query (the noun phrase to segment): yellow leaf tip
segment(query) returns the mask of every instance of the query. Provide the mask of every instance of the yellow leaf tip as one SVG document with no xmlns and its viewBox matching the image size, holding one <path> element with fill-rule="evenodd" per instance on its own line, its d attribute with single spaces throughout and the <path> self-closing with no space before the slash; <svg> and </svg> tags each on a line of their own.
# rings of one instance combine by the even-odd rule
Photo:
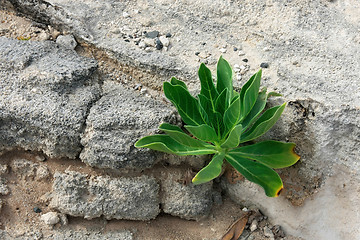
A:
<svg viewBox="0 0 360 240">
<path fill-rule="evenodd" d="M 278 197 L 282 191 L 283 190 L 283 186 L 281 186 L 280 189 L 279 188 L 275 195 L 275 197 Z"/>
</svg>

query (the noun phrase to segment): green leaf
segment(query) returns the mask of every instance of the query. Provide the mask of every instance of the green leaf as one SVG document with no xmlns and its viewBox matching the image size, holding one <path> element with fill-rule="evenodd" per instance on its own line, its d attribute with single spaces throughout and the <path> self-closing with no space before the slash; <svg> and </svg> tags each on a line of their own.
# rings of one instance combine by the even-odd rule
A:
<svg viewBox="0 0 360 240">
<path fill-rule="evenodd" d="M 242 131 L 242 125 L 240 124 L 238 125 L 236 125 L 230 132 L 228 137 L 225 142 L 220 146 L 223 148 L 233 148 L 237 147 L 240 143 L 240 139 Z"/>
<path fill-rule="evenodd" d="M 258 115 L 262 112 L 265 107 L 267 98 L 266 89 L 266 88 L 261 92 L 259 94 L 257 100 L 255 104 L 249 113 L 246 117 L 242 122 L 242 124 L 244 127 L 243 131 L 245 131 L 256 119 Z"/>
<path fill-rule="evenodd" d="M 295 143 L 289 143 L 274 141 L 265 141 L 251 145 L 245 146 L 231 150 L 229 153 L 233 156 L 237 156 L 247 158 L 258 161 L 270 167 L 275 169 L 287 167 L 292 165 L 296 163 L 300 158 L 294 151 Z"/>
<path fill-rule="evenodd" d="M 286 105 L 286 102 L 282 105 L 271 108 L 264 112 L 264 113 L 261 117 L 257 119 L 253 126 L 246 132 L 242 135 L 241 143 L 252 140 L 262 135 L 268 131 L 277 121 L 280 117 Z"/>
<path fill-rule="evenodd" d="M 208 125 L 212 125 L 214 122 L 214 114 L 210 100 L 205 96 L 201 94 L 198 94 L 198 97 L 200 105 L 205 112 L 204 111 L 203 113 L 201 109 L 201 115 L 202 113 L 203 118 Z"/>
<path fill-rule="evenodd" d="M 241 102 L 240 101 L 240 97 L 238 97 L 228 108 L 225 112 L 224 115 L 223 119 L 226 130 L 225 132 L 227 132 L 231 130 L 239 121 L 240 117 L 240 106 Z"/>
<path fill-rule="evenodd" d="M 215 107 L 216 111 L 222 114 L 225 112 L 229 105 L 228 100 L 227 102 L 228 96 L 227 98 L 228 92 L 227 88 L 226 90 L 225 88 L 220 94 L 216 100 L 215 103 Z"/>
<path fill-rule="evenodd" d="M 174 85 L 178 85 L 184 87 L 187 91 L 188 89 L 185 83 L 184 82 L 179 80 L 174 77 L 172 77 L 170 81 L 171 84 Z"/>
<path fill-rule="evenodd" d="M 139 140 L 135 143 L 135 147 L 140 148 L 147 148 L 163 152 L 174 154 L 181 156 L 190 155 L 201 155 L 212 154 L 216 152 L 216 150 L 214 149 L 191 147 L 183 145 L 173 139 L 169 136 L 165 135 L 150 135 L 152 136 L 147 136 Z"/>
<path fill-rule="evenodd" d="M 192 96 L 186 89 L 179 85 L 173 85 L 169 82 L 165 82 L 163 86 L 165 95 L 175 106 L 184 122 L 189 125 L 200 125 L 204 123 L 204 120 L 200 112 L 199 104 L 197 99 Z"/>
<path fill-rule="evenodd" d="M 196 147 L 201 148 L 201 147 L 206 148 L 213 148 L 214 150 L 214 146 L 209 144 L 205 142 L 200 141 L 191 137 L 187 134 L 182 131 L 180 127 L 166 123 L 164 123 L 160 125 L 159 129 L 163 131 L 172 138 L 176 141 L 184 145 L 192 147 Z"/>
<path fill-rule="evenodd" d="M 218 93 L 220 93 L 225 89 L 229 90 L 228 91 L 227 101 L 230 103 L 230 101 L 232 98 L 233 91 L 232 78 L 232 69 L 228 62 L 222 58 L 222 56 L 221 56 L 217 64 L 217 82 L 216 86 Z"/>
<path fill-rule="evenodd" d="M 218 93 L 214 85 L 212 78 L 211 71 L 202 63 L 200 66 L 198 73 L 201 84 L 201 90 L 200 94 L 208 98 L 213 111 L 214 113 L 215 111 L 215 101 L 219 94 Z"/>
<path fill-rule="evenodd" d="M 249 113 L 253 107 L 258 97 L 260 85 L 262 71 L 260 69 L 257 73 L 252 76 L 249 80 L 243 87 L 241 90 L 240 94 L 241 104 L 241 118 L 244 119 Z"/>
<path fill-rule="evenodd" d="M 248 180 L 255 183 L 259 185 L 264 189 L 267 196 L 272 197 L 278 197 L 280 192 L 283 188 L 283 184 L 281 179 L 277 173 L 272 169 L 261 163 L 257 162 L 244 158 L 238 156 L 231 153 L 229 153 L 224 157 L 228 162 Z"/>
<path fill-rule="evenodd" d="M 200 140 L 207 142 L 214 142 L 218 140 L 218 137 L 214 129 L 211 127 L 205 124 L 201 124 L 203 125 L 197 126 L 185 125 L 184 127 L 193 135 Z"/>
<path fill-rule="evenodd" d="M 208 182 L 217 177 L 221 174 L 223 161 L 224 159 L 225 154 L 223 153 L 216 153 L 208 165 L 199 171 L 196 175 L 192 180 L 193 184 L 197 185 L 200 184 Z"/>
</svg>

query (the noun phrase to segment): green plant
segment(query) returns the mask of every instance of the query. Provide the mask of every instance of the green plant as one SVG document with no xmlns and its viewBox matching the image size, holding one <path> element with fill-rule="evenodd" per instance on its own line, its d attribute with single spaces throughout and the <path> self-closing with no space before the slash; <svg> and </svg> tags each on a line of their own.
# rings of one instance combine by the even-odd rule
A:
<svg viewBox="0 0 360 240">
<path fill-rule="evenodd" d="M 208 165 L 199 171 L 192 180 L 193 184 L 201 184 L 212 180 L 221 174 L 224 159 L 247 179 L 263 187 L 267 196 L 272 197 L 278 196 L 283 187 L 282 181 L 278 174 L 273 170 L 290 166 L 296 163 L 300 158 L 294 151 L 295 144 L 276 141 L 263 141 L 251 145 L 242 143 L 248 143 L 264 134 L 277 122 L 285 107 L 286 103 L 271 108 L 263 112 L 267 99 L 271 96 L 280 96 L 275 92 L 266 93 L 266 87 L 259 92 L 262 70 L 254 74 L 242 88 L 240 93 L 233 90 L 232 79 L 232 69 L 227 61 L 220 57 L 217 66 L 217 82 L 215 87 L 212 77 L 211 72 L 205 65 L 201 64 L 198 73 L 201 84 L 201 90 L 196 99 L 190 94 L 185 83 L 173 77 L 169 82 L 165 82 L 163 86 L 165 95 L 177 109 L 185 125 L 184 130 L 177 126 L 166 123 L 161 124 L 159 128 L 167 134 L 147 136 L 136 142 L 135 146 L 139 148 L 144 147 L 181 156 L 188 155 L 197 155 L 214 154 Z"/>
</svg>

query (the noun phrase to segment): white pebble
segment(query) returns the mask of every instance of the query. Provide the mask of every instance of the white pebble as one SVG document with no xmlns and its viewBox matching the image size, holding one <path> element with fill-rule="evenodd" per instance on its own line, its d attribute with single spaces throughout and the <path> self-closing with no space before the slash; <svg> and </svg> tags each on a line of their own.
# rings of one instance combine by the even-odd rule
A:
<svg viewBox="0 0 360 240">
<path fill-rule="evenodd" d="M 245 206 L 242 210 L 242 211 L 247 212 L 248 210 Z"/>
<path fill-rule="evenodd" d="M 267 47 L 265 47 L 264 46 L 263 51 L 269 51 L 271 50 Z"/>
<path fill-rule="evenodd" d="M 155 40 L 150 38 L 146 38 L 145 37 L 144 42 L 146 45 L 146 46 L 155 47 L 156 45 Z"/>
<path fill-rule="evenodd" d="M 227 49 L 223 48 L 222 47 L 219 51 L 222 53 L 226 53 Z"/>
<path fill-rule="evenodd" d="M 170 43 L 170 42 L 169 38 L 166 38 L 166 36 L 160 36 L 159 39 L 163 45 L 163 46 L 168 47 Z"/>
<path fill-rule="evenodd" d="M 238 68 L 237 69 L 241 67 L 237 64 L 236 65 L 235 63 L 234 68 Z"/>
<path fill-rule="evenodd" d="M 242 70 L 246 69 L 246 66 L 242 65 L 240 67 L 241 71 Z"/>
<path fill-rule="evenodd" d="M 152 52 L 153 51 L 151 47 L 146 47 L 145 50 L 147 52 Z"/>
<path fill-rule="evenodd" d="M 48 213 L 41 215 L 41 219 L 45 224 L 49 225 L 53 225 L 57 224 L 60 220 L 59 216 L 58 218 L 58 213 L 56 212 L 48 212 Z"/>
<path fill-rule="evenodd" d="M 130 17 L 130 14 L 126 12 L 123 12 L 122 16 L 123 14 L 123 17 L 128 18 L 126 17 Z"/>
<path fill-rule="evenodd" d="M 134 9 L 134 13 L 137 14 L 140 12 L 138 9 Z"/>
<path fill-rule="evenodd" d="M 144 41 L 140 41 L 138 45 L 140 47 L 138 48 L 145 49 L 146 47 L 146 43 Z"/>
<path fill-rule="evenodd" d="M 242 51 L 238 51 L 238 55 L 241 56 L 245 55 L 246 54 Z"/>
<path fill-rule="evenodd" d="M 242 75 L 240 74 L 236 74 L 236 78 L 239 82 L 242 78 Z"/>
<path fill-rule="evenodd" d="M 256 230 L 258 226 L 258 223 L 256 219 L 254 219 L 251 224 L 250 227 L 250 231 L 252 232 Z"/>
</svg>

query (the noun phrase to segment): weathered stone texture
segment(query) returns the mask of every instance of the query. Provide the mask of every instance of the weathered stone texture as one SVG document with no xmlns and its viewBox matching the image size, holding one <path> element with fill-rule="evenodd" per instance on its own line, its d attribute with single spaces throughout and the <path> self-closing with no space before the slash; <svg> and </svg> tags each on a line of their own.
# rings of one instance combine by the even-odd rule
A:
<svg viewBox="0 0 360 240">
<path fill-rule="evenodd" d="M 71 216 L 80 216 L 89 219 L 103 216 L 108 219 L 148 220 L 155 218 L 160 211 L 159 206 L 159 201 L 158 196 L 159 186 L 154 178 L 145 176 L 130 178 L 113 178 L 100 176 L 96 177 L 92 177 L 76 172 L 68 171 L 64 173 L 55 172 L 51 203 L 50 201 L 50 207 Z"/>
<path fill-rule="evenodd" d="M 213 202 L 212 197 L 212 182 L 207 183 L 199 185 L 195 185 L 184 182 L 184 176 L 181 172 L 174 169 L 175 170 L 166 177 L 162 182 L 162 190 L 163 194 L 161 202 L 162 202 L 162 210 L 166 213 L 183 218 L 190 220 L 198 220 L 205 217 L 210 213 Z"/>
<path fill-rule="evenodd" d="M 157 159 L 156 152 L 145 149 L 136 149 L 133 144 L 142 137 L 156 132 L 159 125 L 163 122 L 176 122 L 176 116 L 173 112 L 173 109 L 163 103 L 141 95 L 133 91 L 120 86 L 112 85 L 111 90 L 103 95 L 99 101 L 91 108 L 86 124 L 86 129 L 82 141 L 84 148 L 80 156 L 83 161 L 91 166 L 116 169 L 125 168 L 136 168 L 140 169 L 144 168 L 151 167 Z"/>
<path fill-rule="evenodd" d="M 92 74 L 97 68 L 96 61 L 79 56 L 73 51 L 63 49 L 51 42 L 37 42 L 19 41 L 0 37 L 0 144 L 0 150 L 18 147 L 31 150 L 42 151 L 50 156 L 75 158 L 81 151 L 80 138 L 88 109 L 91 104 L 99 96 L 99 88 L 92 78 Z"/>
</svg>

